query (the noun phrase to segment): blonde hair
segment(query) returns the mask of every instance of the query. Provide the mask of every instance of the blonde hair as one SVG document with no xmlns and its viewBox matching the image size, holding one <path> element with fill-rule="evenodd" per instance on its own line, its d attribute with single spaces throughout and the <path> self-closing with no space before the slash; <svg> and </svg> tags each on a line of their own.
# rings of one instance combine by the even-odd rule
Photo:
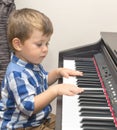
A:
<svg viewBox="0 0 117 130">
<path fill-rule="evenodd" d="M 9 44 L 11 48 L 12 49 L 13 49 L 12 42 L 13 38 L 18 38 L 23 42 L 28 39 L 31 35 L 34 29 L 36 29 L 42 32 L 44 36 L 45 35 L 50 36 L 53 32 L 53 28 L 52 24 L 50 20 L 47 16 L 40 12 L 36 10 L 27 8 L 23 8 L 25 9 L 16 10 L 12 12 L 8 20 L 8 27 L 7 31 Z"/>
</svg>

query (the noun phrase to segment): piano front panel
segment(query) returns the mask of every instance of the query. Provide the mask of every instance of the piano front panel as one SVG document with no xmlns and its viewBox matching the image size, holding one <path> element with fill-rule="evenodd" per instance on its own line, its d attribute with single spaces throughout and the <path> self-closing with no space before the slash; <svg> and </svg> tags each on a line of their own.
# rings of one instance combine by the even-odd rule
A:
<svg viewBox="0 0 117 130">
<path fill-rule="evenodd" d="M 94 57 L 89 58 L 82 57 L 84 58 L 77 58 L 74 60 L 64 60 L 63 63 L 63 67 L 79 70 L 83 72 L 85 74 L 81 77 L 77 77 L 75 78 L 71 77 L 68 79 L 63 78 L 63 83 L 71 83 L 75 84 L 80 87 L 84 88 L 85 90 L 82 94 L 70 97 L 68 96 L 63 96 L 62 105 L 62 130 L 116 130 L 116 123 L 117 125 L 116 117 L 116 113 L 113 111 L 110 99 L 104 84 L 105 76 L 103 76 L 104 72 L 100 72 L 100 65 L 104 70 L 105 64 L 104 58 L 101 53 L 94 55 Z M 108 76 L 106 74 L 106 80 Z M 98 62 L 98 59 L 102 59 L 100 60 Z"/>
</svg>

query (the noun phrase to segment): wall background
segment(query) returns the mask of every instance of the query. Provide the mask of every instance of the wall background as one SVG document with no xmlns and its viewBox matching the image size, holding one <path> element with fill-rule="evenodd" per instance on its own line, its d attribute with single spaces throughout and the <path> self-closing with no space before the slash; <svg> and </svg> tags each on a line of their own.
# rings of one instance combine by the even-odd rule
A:
<svg viewBox="0 0 117 130">
<path fill-rule="evenodd" d="M 41 11 L 47 15 L 51 20 L 53 24 L 54 28 L 54 33 L 51 39 L 49 47 L 49 52 L 47 57 L 43 62 L 44 67 L 49 71 L 57 67 L 58 67 L 58 55 L 59 51 L 88 44 L 93 43 L 99 40 L 100 38 L 100 32 L 104 31 L 111 32 L 117 32 L 117 0 L 15 0 L 16 8 L 18 9 L 22 8 L 27 7 L 33 8 Z M 54 101 L 53 106 L 53 112 L 57 111 L 56 110 L 56 105 Z"/>
</svg>

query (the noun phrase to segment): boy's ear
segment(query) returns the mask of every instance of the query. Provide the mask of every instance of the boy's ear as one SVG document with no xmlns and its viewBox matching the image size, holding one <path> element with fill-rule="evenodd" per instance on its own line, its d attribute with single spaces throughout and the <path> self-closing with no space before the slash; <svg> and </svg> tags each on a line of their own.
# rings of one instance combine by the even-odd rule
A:
<svg viewBox="0 0 117 130">
<path fill-rule="evenodd" d="M 15 50 L 20 51 L 22 48 L 22 44 L 20 39 L 19 38 L 15 38 L 12 40 L 12 44 Z"/>
</svg>

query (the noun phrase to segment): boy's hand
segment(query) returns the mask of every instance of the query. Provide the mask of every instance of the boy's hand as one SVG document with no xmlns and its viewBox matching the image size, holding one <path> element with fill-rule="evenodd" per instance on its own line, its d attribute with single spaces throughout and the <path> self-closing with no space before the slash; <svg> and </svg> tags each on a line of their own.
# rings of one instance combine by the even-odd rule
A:
<svg viewBox="0 0 117 130">
<path fill-rule="evenodd" d="M 83 72 L 78 71 L 70 69 L 64 68 L 58 68 L 58 76 L 61 77 L 69 78 L 69 76 L 83 76 Z"/>
<path fill-rule="evenodd" d="M 72 96 L 83 92 L 85 90 L 82 88 L 80 88 L 72 84 L 57 84 L 59 85 L 55 85 L 54 88 L 56 89 L 57 95 L 65 95 Z"/>
</svg>

